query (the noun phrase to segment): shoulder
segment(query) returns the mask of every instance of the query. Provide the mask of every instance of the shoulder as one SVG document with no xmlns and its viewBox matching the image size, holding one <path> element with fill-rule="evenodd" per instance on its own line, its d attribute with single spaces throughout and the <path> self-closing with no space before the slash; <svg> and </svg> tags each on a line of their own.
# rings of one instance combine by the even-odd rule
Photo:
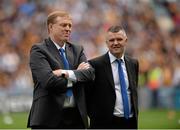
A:
<svg viewBox="0 0 180 130">
<path fill-rule="evenodd" d="M 107 53 L 105 54 L 104 54 L 95 58 L 89 60 L 88 62 L 93 65 L 100 65 L 106 63 L 107 60 L 108 62 L 109 58 Z"/>
<path fill-rule="evenodd" d="M 127 61 L 129 63 L 136 68 L 138 72 L 139 67 L 139 63 L 137 59 L 136 58 L 128 57 L 130 56 L 125 56 L 126 63 Z"/>
<path fill-rule="evenodd" d="M 56 48 L 56 47 L 50 38 L 45 38 L 42 42 L 36 43 L 32 46 L 32 50 L 34 48 L 38 49 L 37 48 L 45 51 L 49 50 L 49 48 L 57 49 Z"/>
<path fill-rule="evenodd" d="M 67 42 L 67 46 L 70 48 L 73 48 L 73 50 L 80 51 L 84 50 L 82 45 L 74 44 L 70 42 Z"/>
<path fill-rule="evenodd" d="M 31 50 L 31 51 L 34 50 L 43 48 L 44 45 L 42 41 L 41 43 L 36 43 L 32 45 Z"/>
<path fill-rule="evenodd" d="M 103 60 L 105 58 L 105 54 L 100 56 L 99 56 L 89 60 L 91 62 L 97 62 Z"/>
<path fill-rule="evenodd" d="M 47 50 L 47 46 L 45 42 L 43 40 L 42 42 L 36 43 L 33 44 L 30 51 L 31 53 L 34 52 L 45 52 L 43 51 Z"/>
<path fill-rule="evenodd" d="M 137 62 L 139 61 L 135 58 L 131 57 L 127 55 L 125 55 L 125 60 L 129 61 L 135 64 L 139 63 Z"/>
</svg>

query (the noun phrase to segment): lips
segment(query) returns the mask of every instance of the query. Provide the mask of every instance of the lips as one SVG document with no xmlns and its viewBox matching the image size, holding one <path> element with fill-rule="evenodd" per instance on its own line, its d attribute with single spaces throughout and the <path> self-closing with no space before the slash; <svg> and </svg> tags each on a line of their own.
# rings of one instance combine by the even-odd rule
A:
<svg viewBox="0 0 180 130">
<path fill-rule="evenodd" d="M 120 47 L 113 47 L 113 49 L 118 49 L 122 47 Z"/>
<path fill-rule="evenodd" d="M 69 37 L 71 35 L 69 34 L 64 34 L 65 37 Z"/>
<path fill-rule="evenodd" d="M 117 48 L 118 49 L 124 47 L 121 45 L 115 45 L 111 47 L 115 49 Z"/>
</svg>

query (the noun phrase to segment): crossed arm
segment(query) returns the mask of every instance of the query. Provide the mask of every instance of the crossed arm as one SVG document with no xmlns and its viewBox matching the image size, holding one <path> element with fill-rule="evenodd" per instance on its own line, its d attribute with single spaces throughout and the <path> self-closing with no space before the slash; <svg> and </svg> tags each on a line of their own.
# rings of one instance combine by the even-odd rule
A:
<svg viewBox="0 0 180 130">
<path fill-rule="evenodd" d="M 68 71 L 61 69 L 56 69 L 58 70 L 54 70 L 53 73 L 54 74 L 57 76 L 61 76 L 63 73 L 65 78 L 69 78 L 69 74 Z M 80 63 L 77 69 L 78 70 L 84 70 L 82 69 L 86 70 L 90 68 L 90 67 L 89 63 L 82 62 L 81 65 Z"/>
</svg>

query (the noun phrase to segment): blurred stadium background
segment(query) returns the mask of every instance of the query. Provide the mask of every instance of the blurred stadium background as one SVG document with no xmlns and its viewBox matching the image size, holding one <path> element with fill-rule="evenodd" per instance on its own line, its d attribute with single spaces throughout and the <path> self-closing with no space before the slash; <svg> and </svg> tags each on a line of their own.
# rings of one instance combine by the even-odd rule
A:
<svg viewBox="0 0 180 130">
<path fill-rule="evenodd" d="M 128 41 L 127 53 L 132 56 L 138 59 L 140 63 L 139 90 L 139 106 L 140 110 L 139 123 L 139 128 L 180 128 L 180 7 L 180 0 L 1 0 L 0 5 L 0 128 L 26 128 L 27 119 L 32 100 L 33 83 L 32 81 L 28 63 L 29 59 L 29 50 L 33 44 L 40 41 L 47 36 L 46 26 L 45 22 L 48 14 L 52 11 L 57 10 L 66 10 L 73 16 L 73 29 L 71 37 L 72 42 L 83 45 L 88 59 L 90 59 L 104 53 L 107 49 L 104 40 L 105 32 L 108 27 L 113 24 L 122 24 L 127 31 Z"/>
</svg>

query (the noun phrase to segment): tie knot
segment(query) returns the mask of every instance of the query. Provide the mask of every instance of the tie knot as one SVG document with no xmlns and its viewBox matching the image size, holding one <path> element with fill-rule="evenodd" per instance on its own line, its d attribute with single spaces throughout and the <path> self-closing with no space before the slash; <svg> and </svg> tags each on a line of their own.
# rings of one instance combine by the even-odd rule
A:
<svg viewBox="0 0 180 130">
<path fill-rule="evenodd" d="M 115 60 L 119 63 L 122 63 L 124 61 L 121 59 L 117 59 Z"/>
<path fill-rule="evenodd" d="M 62 48 L 61 48 L 58 50 L 62 53 L 64 53 L 66 51 Z"/>
</svg>

